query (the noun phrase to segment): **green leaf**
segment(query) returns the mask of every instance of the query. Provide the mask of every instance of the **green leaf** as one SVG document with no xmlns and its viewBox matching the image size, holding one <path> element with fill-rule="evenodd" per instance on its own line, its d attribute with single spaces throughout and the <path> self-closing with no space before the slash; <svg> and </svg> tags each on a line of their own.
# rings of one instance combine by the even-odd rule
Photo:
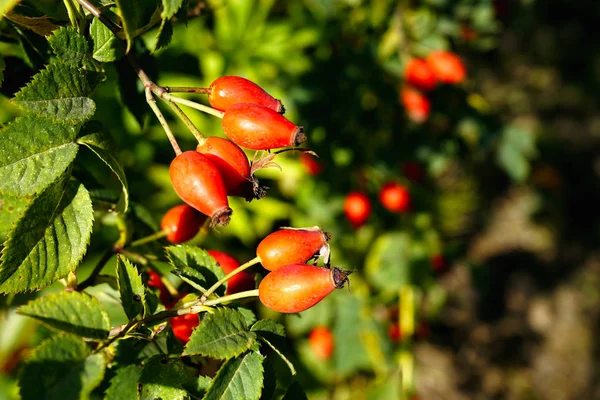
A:
<svg viewBox="0 0 600 400">
<path fill-rule="evenodd" d="M 178 269 L 177 273 L 191 280 L 203 288 L 206 289 L 211 286 L 224 276 L 222 268 L 218 266 L 215 260 L 204 250 L 194 246 L 184 244 L 177 246 L 170 246 L 166 248 L 167 256 L 172 264 Z M 223 285 L 217 290 L 217 294 L 223 294 L 225 289 Z"/>
<path fill-rule="evenodd" d="M 253 325 L 250 330 L 257 333 L 259 339 L 268 345 L 287 365 L 292 375 L 296 374 L 295 368 L 289 359 L 283 353 L 286 347 L 286 335 L 284 326 L 276 321 L 266 319 L 264 320 L 260 320 Z"/>
<path fill-rule="evenodd" d="M 64 173 L 74 160 L 79 147 L 74 143 L 77 131 L 74 127 L 61 123 L 53 123 L 48 120 L 31 116 L 25 116 L 16 119 L 0 131 L 0 192 L 4 195 L 21 196 L 29 196 L 40 192 L 54 182 Z"/>
<path fill-rule="evenodd" d="M 160 49 L 169 45 L 172 39 L 173 34 L 173 30 L 172 23 L 168 20 L 163 20 L 160 27 L 155 40 L 153 53 Z"/>
<path fill-rule="evenodd" d="M 16 197 L 0 194 L 0 243 L 4 242 L 7 238 L 7 236 L 23 213 L 31 203 L 31 198 Z"/>
<path fill-rule="evenodd" d="M 93 211 L 89 194 L 80 182 L 72 181 L 65 186 L 62 182 L 53 185 L 35 199 L 11 232 L 3 250 L 0 260 L 0 292 L 16 292 L 31 291 L 45 287 L 68 274 L 78 266 L 85 252 L 91 235 L 93 219 Z"/>
<path fill-rule="evenodd" d="M 92 90 L 86 71 L 70 65 L 66 65 L 59 62 L 52 62 L 43 70 L 34 76 L 33 80 L 18 92 L 12 102 L 35 114 L 56 120 L 67 121 L 72 123 L 81 122 L 89 119 L 95 113 L 95 104 L 93 100 L 87 97 Z"/>
<path fill-rule="evenodd" d="M 410 278 L 411 244 L 410 236 L 403 232 L 393 232 L 379 236 L 372 246 L 367 257 L 366 266 L 366 274 L 369 280 L 379 289 L 395 292 L 402 285 L 409 282 Z"/>
<path fill-rule="evenodd" d="M 3 57 L 0 53 L 0 87 L 1 87 L 4 77 L 4 71 L 6 67 L 6 65 Z"/>
<path fill-rule="evenodd" d="M 162 0 L 162 3 L 163 9 L 161 13 L 161 18 L 164 20 L 172 18 L 178 11 L 181 7 L 183 3 L 183 0 Z"/>
<path fill-rule="evenodd" d="M 103 379 L 105 368 L 105 360 L 102 354 L 91 354 L 91 350 L 82 339 L 68 335 L 66 336 L 55 336 L 45 341 L 35 349 L 24 365 L 19 376 L 20 395 L 23 400 L 66 400 L 87 399 L 92 391 Z"/>
<path fill-rule="evenodd" d="M 382 382 L 375 385 L 370 389 L 367 395 L 367 400 L 395 400 L 401 398 L 401 379 L 399 373 L 395 373 L 391 376 L 389 376 L 384 380 Z"/>
<path fill-rule="evenodd" d="M 363 306 L 358 298 L 353 296 L 339 296 L 338 300 L 338 304 L 336 308 L 337 314 L 334 320 L 334 342 L 339 343 L 344 345 L 337 346 L 334 355 L 334 370 L 341 376 L 348 376 L 360 369 L 367 368 L 372 368 L 371 360 L 363 343 L 361 336 L 364 331 L 364 327 L 361 310 Z"/>
<path fill-rule="evenodd" d="M 188 399 L 189 397 L 187 392 L 183 387 L 191 383 L 197 379 L 191 375 L 191 370 L 187 367 L 178 359 L 169 358 L 163 355 L 158 355 L 149 359 L 144 366 L 139 382 L 141 386 L 140 397 L 141 400 L 169 399 L 169 400 Z"/>
<path fill-rule="evenodd" d="M 115 0 L 116 5 L 120 16 L 127 44 L 126 49 L 127 54 L 130 50 L 133 42 L 135 30 L 142 25 L 142 10 L 138 3 L 126 0 Z"/>
<path fill-rule="evenodd" d="M 109 316 L 99 301 L 93 297 L 81 292 L 62 292 L 48 295 L 31 301 L 18 309 L 19 313 L 34 318 L 53 329 L 70 333 L 89 338 L 100 339 L 107 338 L 110 328 Z"/>
<path fill-rule="evenodd" d="M 144 310 L 145 299 L 144 286 L 140 275 L 136 267 L 130 263 L 129 259 L 119 256 L 117 258 L 117 273 L 119 290 L 124 311 L 127 316 L 130 320 L 139 315 Z"/>
<path fill-rule="evenodd" d="M 122 192 L 121 197 L 117 206 L 117 212 L 121 213 L 125 213 L 129 206 L 129 196 L 128 185 L 124 170 L 118 155 L 118 149 L 112 138 L 103 131 L 101 122 L 93 121 L 85 126 L 82 133 L 83 135 L 76 141 L 84 145 L 94 152 L 115 174 L 121 183 L 122 187 Z"/>
<path fill-rule="evenodd" d="M 102 23 L 98 19 L 94 18 L 90 28 L 90 34 L 94 44 L 93 49 L 93 58 L 101 62 L 112 62 L 121 58 L 125 53 L 124 45 L 123 41 L 118 38 Z"/>
<path fill-rule="evenodd" d="M 62 63 L 78 66 L 85 66 L 90 70 L 96 70 L 98 66 L 92 65 L 93 62 L 87 40 L 84 36 L 78 33 L 74 28 L 68 27 L 64 27 L 57 30 L 47 39 L 53 51 Z"/>
<path fill-rule="evenodd" d="M 244 316 L 239 312 L 235 310 L 226 308 L 216 310 L 213 314 L 209 314 L 203 319 L 201 323 L 193 332 L 183 352 L 184 355 L 202 355 L 219 359 L 228 359 L 237 356 L 250 348 L 256 342 L 256 333 L 248 331 Z"/>
<path fill-rule="evenodd" d="M 114 377 L 110 380 L 110 385 L 106 392 L 105 400 L 129 400 L 138 398 L 137 385 L 142 372 L 142 367 L 137 365 L 130 365 L 119 369 Z"/>
<path fill-rule="evenodd" d="M 282 400 L 308 400 L 308 398 L 304 390 L 297 381 L 294 381 L 288 388 Z"/>
<path fill-rule="evenodd" d="M 536 144 L 536 139 L 535 135 L 531 133 L 514 126 L 508 126 L 504 131 L 502 135 L 497 152 L 497 162 L 515 182 L 523 182 L 529 176 L 531 168 L 530 165 L 530 160 L 537 155 Z"/>
<path fill-rule="evenodd" d="M 237 358 L 229 360 L 221 367 L 208 390 L 203 400 L 236 400 L 240 399 L 249 400 L 259 399 L 262 391 L 264 370 L 262 365 L 264 358 L 258 354 L 253 352 L 249 352 Z"/>
</svg>

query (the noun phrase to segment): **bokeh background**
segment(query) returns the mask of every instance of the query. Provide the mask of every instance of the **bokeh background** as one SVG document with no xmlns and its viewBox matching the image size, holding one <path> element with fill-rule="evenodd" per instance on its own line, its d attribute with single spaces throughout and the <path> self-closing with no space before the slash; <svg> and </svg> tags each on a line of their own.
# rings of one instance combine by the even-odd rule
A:
<svg viewBox="0 0 600 400">
<path fill-rule="evenodd" d="M 285 153 L 276 158 L 280 167 L 258 171 L 258 178 L 271 188 L 267 198 L 249 203 L 233 198 L 234 217 L 230 226 L 198 235 L 192 242 L 206 248 L 225 250 L 243 262 L 254 257 L 255 245 L 279 226 L 319 226 L 332 234 L 332 264 L 354 271 L 349 289 L 336 292 L 317 306 L 299 315 L 282 316 L 257 307 L 261 315 L 281 320 L 287 328 L 291 355 L 310 399 L 397 399 L 403 387 L 409 395 L 424 399 L 600 399 L 599 359 L 600 273 L 600 179 L 600 117 L 598 93 L 600 89 L 600 3 L 592 0 L 425 0 L 421 1 L 301 0 L 212 0 L 190 3 L 189 20 L 176 22 L 171 46 L 142 57 L 143 66 L 161 85 L 206 87 L 221 75 L 240 75 L 255 81 L 285 104 L 287 117 L 304 127 L 309 139 L 304 145 L 319 154 L 316 166 L 298 153 Z M 170 185 L 167 168 L 174 154 L 161 128 L 138 92 L 140 88 L 125 61 L 105 65 L 108 78 L 92 97 L 97 104 L 96 115 L 118 143 L 140 225 L 137 236 L 152 232 L 163 213 L 179 201 Z M 462 58 L 468 71 L 465 83 L 439 86 L 428 94 L 432 110 L 424 122 L 410 119 L 400 99 L 407 61 L 439 49 L 451 50 Z M 14 308 L 32 296 L 0 297 L 0 399 L 13 398 L 20 359 L 47 334 L 46 329 L 14 313 Z M 0 122 L 5 123 L 20 112 L 8 101 L 44 63 L 43 45 L 36 42 L 35 33 L 24 32 L 25 41 L 0 45 L 7 66 L 0 96 Z M 98 208 L 96 228 L 80 277 L 117 238 L 116 220 Z M 411 206 L 407 212 L 393 213 L 381 206 L 377 196 L 384 182 L 399 182 L 410 190 Z M 367 223 L 357 228 L 344 217 L 344 197 L 356 190 L 368 194 L 373 207 Z M 94 172 L 80 178 L 101 188 L 118 188 L 118 182 L 94 155 L 83 151 L 78 155 Z M 333 333 L 336 347 L 330 360 L 320 360 L 312 350 L 307 337 L 316 326 L 327 326 Z M 191 110 L 188 114 L 205 135 L 222 135 L 219 119 Z M 36 0 L 34 11 L 58 21 L 66 19 L 62 2 Z M 183 149 L 194 149 L 194 137 L 171 115 L 169 120 Z M 119 306 L 109 288 L 100 286 L 97 294 L 112 311 L 113 324 L 120 323 Z M 136 51 L 154 48 L 155 31 L 145 34 Z M 190 97 L 206 103 L 202 96 Z"/>
</svg>

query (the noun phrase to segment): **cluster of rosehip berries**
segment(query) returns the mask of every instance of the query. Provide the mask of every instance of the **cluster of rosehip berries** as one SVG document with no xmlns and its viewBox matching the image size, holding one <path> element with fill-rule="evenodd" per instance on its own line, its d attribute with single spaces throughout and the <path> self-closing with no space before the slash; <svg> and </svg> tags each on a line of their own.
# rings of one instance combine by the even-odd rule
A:
<svg viewBox="0 0 600 400">
<path fill-rule="evenodd" d="M 455 54 L 449 51 L 433 51 L 425 59 L 419 58 L 412 58 L 408 63 L 405 70 L 404 76 L 406 84 L 401 87 L 400 97 L 409 118 L 414 122 L 421 123 L 428 119 L 431 109 L 431 104 L 429 98 L 424 94 L 431 91 L 436 87 L 438 83 L 451 84 L 458 84 L 464 81 L 466 77 L 466 70 L 465 66 L 459 57 Z"/>
<path fill-rule="evenodd" d="M 283 228 L 265 237 L 258 245 L 256 251 L 257 259 L 269 273 L 261 280 L 258 289 L 258 295 L 262 304 L 272 310 L 283 313 L 298 313 L 315 305 L 336 289 L 341 288 L 347 282 L 349 273 L 338 268 L 329 266 L 330 248 L 328 242 L 331 236 L 317 227 L 310 228 Z M 184 315 L 169 319 L 174 335 L 186 343 L 194 327 L 199 324 L 199 317 Z M 254 274 L 242 270 L 228 280 L 226 295 L 251 290 L 256 286 Z M 175 302 L 162 281 L 155 273 L 150 272 L 149 286 L 159 289 L 160 300 L 169 309 Z M 208 253 L 214 258 L 227 274 L 241 266 L 234 258 L 223 252 L 209 251 Z M 188 231 L 184 227 L 191 219 L 179 220 L 180 226 L 174 232 Z M 324 267 L 316 266 L 319 256 L 323 258 Z M 312 265 L 307 263 L 312 260 L 316 262 Z"/>
<path fill-rule="evenodd" d="M 174 189 L 182 200 L 211 219 L 211 225 L 228 225 L 232 213 L 227 196 L 241 196 L 249 200 L 262 197 L 266 194 L 253 175 L 257 166 L 251 164 L 241 147 L 256 150 L 268 150 L 298 145 L 306 140 L 302 127 L 296 125 L 283 116 L 284 109 L 280 101 L 274 98 L 253 82 L 243 78 L 234 76 L 224 76 L 213 82 L 207 91 L 210 105 L 215 109 L 223 112 L 222 121 L 222 129 L 229 140 L 218 137 L 201 138 L 195 151 L 186 151 L 176 156 L 170 166 L 170 178 Z M 261 164 L 266 167 L 268 161 Z"/>
</svg>

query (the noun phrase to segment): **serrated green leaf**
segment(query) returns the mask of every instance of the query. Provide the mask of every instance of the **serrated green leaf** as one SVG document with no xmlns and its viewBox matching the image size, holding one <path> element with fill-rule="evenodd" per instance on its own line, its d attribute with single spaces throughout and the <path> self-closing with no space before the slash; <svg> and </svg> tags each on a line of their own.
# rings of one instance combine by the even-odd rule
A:
<svg viewBox="0 0 600 400">
<path fill-rule="evenodd" d="M 163 20 L 172 18 L 178 11 L 181 7 L 183 3 L 183 0 L 162 0 L 162 3 L 163 9 L 161 13 L 161 17 Z"/>
<path fill-rule="evenodd" d="M 112 62 L 118 60 L 125 54 L 124 42 L 118 38 L 102 23 L 98 19 L 94 18 L 90 28 L 90 34 L 94 44 L 93 49 L 93 58 L 101 62 Z"/>
<path fill-rule="evenodd" d="M 153 52 L 155 52 L 160 49 L 169 45 L 172 39 L 173 34 L 173 30 L 172 23 L 168 20 L 163 20 L 159 29 L 155 40 Z"/>
<path fill-rule="evenodd" d="M 3 250 L 0 260 L 0 292 L 11 293 L 36 290 L 47 286 L 71 272 L 78 266 L 85 252 L 91 235 L 93 219 L 93 211 L 89 194 L 80 182 L 72 181 L 66 185 L 62 182 L 52 185 L 43 193 L 35 199 L 11 232 Z"/>
<path fill-rule="evenodd" d="M 219 359 L 228 359 L 237 356 L 250 348 L 256 342 L 256 333 L 248 331 L 244 316 L 239 312 L 235 310 L 227 308 L 217 310 L 213 313 L 206 316 L 198 327 L 193 332 L 183 352 L 184 355 L 202 355 Z"/>
<path fill-rule="evenodd" d="M 14 227 L 15 224 L 30 204 L 31 200 L 30 198 L 16 197 L 0 194 L 0 243 L 5 241 L 9 233 Z"/>
<path fill-rule="evenodd" d="M 137 269 L 127 258 L 119 256 L 117 259 L 117 273 L 119 290 L 124 311 L 128 318 L 132 319 L 139 315 L 144 310 L 145 298 L 145 289 L 140 275 Z"/>
<path fill-rule="evenodd" d="M 169 399 L 170 400 L 185 399 L 189 398 L 187 391 L 183 387 L 191 383 L 197 379 L 190 375 L 192 371 L 187 367 L 178 359 L 168 358 L 162 354 L 149 359 L 144 366 L 139 382 L 141 386 L 141 390 L 139 393 L 141 400 Z"/>
<path fill-rule="evenodd" d="M 35 114 L 56 120 L 66 121 L 74 123 L 88 120 L 95 113 L 95 102 L 87 96 L 93 91 L 85 71 L 74 66 L 63 64 L 59 62 L 52 62 L 43 70 L 34 76 L 33 80 L 18 92 L 12 102 Z"/>
<path fill-rule="evenodd" d="M 244 317 L 245 318 L 246 326 L 251 326 L 257 321 L 257 317 L 251 309 L 238 305 L 231 305 L 229 307 L 234 309 L 241 313 Z"/>
<path fill-rule="evenodd" d="M 127 44 L 126 49 L 127 54 L 130 50 L 133 42 L 135 30 L 142 25 L 142 11 L 137 2 L 133 2 L 126 0 L 115 0 L 116 5 L 122 22 L 121 24 L 124 31 Z"/>
<path fill-rule="evenodd" d="M 257 321 L 251 328 L 250 330 L 257 333 L 260 340 L 267 344 L 287 365 L 292 375 L 296 375 L 296 371 L 295 368 L 291 362 L 284 354 L 286 347 L 286 335 L 284 326 L 276 321 L 266 319 Z"/>
<path fill-rule="evenodd" d="M 297 381 L 294 381 L 288 388 L 282 400 L 308 400 L 308 398 L 304 390 Z"/>
<path fill-rule="evenodd" d="M 59 292 L 61 293 L 52 294 L 33 300 L 18 309 L 19 313 L 33 318 L 56 330 L 71 333 L 88 338 L 103 339 L 107 337 L 110 329 L 110 325 L 109 316 L 99 301 L 93 297 L 81 292 Z"/>
<path fill-rule="evenodd" d="M 53 32 L 53 35 L 48 37 L 48 41 L 53 51 L 60 60 L 64 63 L 76 65 L 83 65 L 84 61 L 90 57 L 89 45 L 85 37 L 77 32 L 74 28 L 68 27 L 64 27 Z"/>
<path fill-rule="evenodd" d="M 137 385 L 142 371 L 142 367 L 137 365 L 130 365 L 119 369 L 114 377 L 111 379 L 109 388 L 106 391 L 105 400 L 130 400 L 138 398 Z"/>
<path fill-rule="evenodd" d="M 91 354 L 91 350 L 82 339 L 68 335 L 66 336 L 55 336 L 45 341 L 36 348 L 23 366 L 19 377 L 20 395 L 23 400 L 66 400 L 87 399 L 92 391 L 103 379 L 105 368 L 105 360 L 102 354 Z"/>
<path fill-rule="evenodd" d="M 79 147 L 74 143 L 77 131 L 74 127 L 61 123 L 53 123 L 48 120 L 32 116 L 25 116 L 16 119 L 0 131 L 0 194 L 23 197 L 39 193 L 59 178 L 73 162 Z"/>
<path fill-rule="evenodd" d="M 115 174 L 121 183 L 122 187 L 122 194 L 117 207 L 117 212 L 124 213 L 128 210 L 129 204 L 129 194 L 127 181 L 123 167 L 119 158 L 117 147 L 111 137 L 102 130 L 102 125 L 96 121 L 92 121 L 83 128 L 82 135 L 76 142 L 84 145 L 94 152 Z"/>
<path fill-rule="evenodd" d="M 4 59 L 2 55 L 0 53 L 0 86 L 2 85 L 4 77 L 4 71 L 6 67 Z"/>
<path fill-rule="evenodd" d="M 259 399 L 262 391 L 264 370 L 262 365 L 264 358 L 256 353 L 251 352 L 225 362 L 216 375 L 203 400 L 236 400 L 240 399 L 249 400 Z"/>
<path fill-rule="evenodd" d="M 178 269 L 178 273 L 193 281 L 198 285 L 206 289 L 211 286 L 224 276 L 222 268 L 218 266 L 215 260 L 204 250 L 194 246 L 185 245 L 171 246 L 166 248 L 167 256 L 172 264 Z M 225 288 L 222 286 L 215 292 L 220 295 L 224 293 Z"/>
</svg>

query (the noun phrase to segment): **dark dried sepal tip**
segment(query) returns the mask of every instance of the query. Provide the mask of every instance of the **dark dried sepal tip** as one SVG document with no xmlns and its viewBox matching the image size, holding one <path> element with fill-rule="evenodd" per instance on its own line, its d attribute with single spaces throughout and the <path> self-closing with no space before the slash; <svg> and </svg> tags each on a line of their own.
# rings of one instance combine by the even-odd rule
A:
<svg viewBox="0 0 600 400">
<path fill-rule="evenodd" d="M 217 226 L 226 226 L 229 224 L 233 211 L 230 207 L 226 207 L 216 211 L 211 217 L 211 221 L 210 226 L 211 228 Z"/>
<path fill-rule="evenodd" d="M 285 107 L 279 99 L 276 99 L 278 104 L 276 111 L 277 112 L 283 115 L 286 111 Z"/>
<path fill-rule="evenodd" d="M 307 138 L 305 134 L 302 126 L 298 126 L 294 134 L 294 140 L 292 146 L 298 146 L 304 142 L 305 142 Z"/>
<path fill-rule="evenodd" d="M 249 178 L 247 178 L 250 183 L 250 185 L 246 188 L 245 193 L 246 191 L 245 200 L 250 203 L 252 200 L 259 200 L 263 198 L 267 195 L 267 191 L 269 187 L 264 185 L 260 185 L 259 180 L 253 175 Z"/>
<path fill-rule="evenodd" d="M 330 232 L 327 232 L 323 231 L 323 234 L 325 238 L 325 241 L 328 242 L 328 241 L 332 239 L 331 238 L 332 236 Z"/>
<path fill-rule="evenodd" d="M 339 289 L 343 288 L 345 283 L 348 282 L 348 276 L 354 271 L 347 271 L 340 269 L 336 267 L 333 267 L 331 271 L 331 275 L 333 279 L 334 284 L 337 289 Z"/>
</svg>

